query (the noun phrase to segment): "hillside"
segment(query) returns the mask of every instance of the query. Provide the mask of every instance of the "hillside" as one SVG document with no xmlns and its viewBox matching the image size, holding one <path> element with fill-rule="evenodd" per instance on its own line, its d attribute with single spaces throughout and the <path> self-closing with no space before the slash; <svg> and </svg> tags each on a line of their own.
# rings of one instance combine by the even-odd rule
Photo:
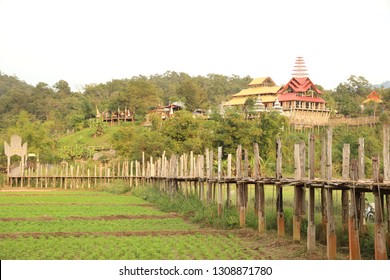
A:
<svg viewBox="0 0 390 280">
<path fill-rule="evenodd" d="M 112 146 L 111 140 L 114 133 L 118 131 L 118 130 L 125 125 L 119 125 L 121 126 L 115 125 L 117 126 L 104 126 L 104 135 L 96 137 L 93 136 L 94 132 L 94 128 L 86 128 L 81 130 L 64 136 L 58 139 L 58 143 L 60 147 L 69 146 L 74 146 L 77 144 L 83 144 L 86 146 L 99 147 L 103 147 L 107 148 Z M 130 124 L 125 124 L 128 125 Z"/>
</svg>

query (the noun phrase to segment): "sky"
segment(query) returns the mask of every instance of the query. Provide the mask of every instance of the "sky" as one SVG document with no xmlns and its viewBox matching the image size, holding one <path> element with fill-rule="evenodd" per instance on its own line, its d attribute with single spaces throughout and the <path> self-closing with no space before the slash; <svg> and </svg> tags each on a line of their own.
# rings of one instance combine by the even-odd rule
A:
<svg viewBox="0 0 390 280">
<path fill-rule="evenodd" d="M 163 74 L 167 71 L 185 72 L 192 76 L 214 74 L 258 77 L 269 76 L 278 84 L 286 84 L 291 78 L 296 56 L 304 57 L 310 78 L 314 83 L 322 85 L 326 89 L 333 89 L 352 75 L 365 77 L 371 84 L 377 84 L 390 80 L 390 0 L 192 0 L 0 0 L 0 70 L 3 74 L 12 75 L 32 85 L 42 82 L 53 85 L 60 80 L 66 80 L 74 91 L 82 91 L 84 85 L 108 82 L 113 79 L 122 79 L 140 75 Z"/>
</svg>

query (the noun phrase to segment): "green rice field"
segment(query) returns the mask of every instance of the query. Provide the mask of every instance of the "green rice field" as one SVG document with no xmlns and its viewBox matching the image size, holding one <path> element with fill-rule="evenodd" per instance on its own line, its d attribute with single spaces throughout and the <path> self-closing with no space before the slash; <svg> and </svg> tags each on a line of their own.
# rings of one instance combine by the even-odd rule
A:
<svg viewBox="0 0 390 280">
<path fill-rule="evenodd" d="M 171 260 L 178 259 L 188 260 L 229 259 L 260 259 L 257 249 L 248 248 L 240 237 L 232 232 L 200 228 L 196 225 L 186 221 L 177 214 L 162 212 L 140 198 L 126 194 L 118 195 L 95 191 L 68 191 L 64 190 L 42 191 L 21 191 L 0 191 L 0 259 L 7 260 L 124 260 L 138 259 L 142 260 L 157 259 Z"/>
</svg>

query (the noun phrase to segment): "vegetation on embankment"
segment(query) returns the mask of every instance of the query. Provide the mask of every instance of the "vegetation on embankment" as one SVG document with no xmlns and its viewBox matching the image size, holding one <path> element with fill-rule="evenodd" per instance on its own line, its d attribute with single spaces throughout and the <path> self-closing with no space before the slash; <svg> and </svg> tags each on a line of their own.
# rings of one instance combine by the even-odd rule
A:
<svg viewBox="0 0 390 280">
<path fill-rule="evenodd" d="M 231 206 L 224 205 L 223 211 L 221 216 L 218 215 L 217 204 L 214 202 L 207 202 L 199 200 L 199 195 L 192 193 L 186 197 L 181 191 L 175 193 L 171 196 L 164 192 L 161 192 L 158 187 L 148 186 L 135 189 L 133 193 L 154 204 L 163 212 L 174 212 L 179 213 L 191 222 L 196 223 L 203 227 L 210 227 L 218 229 L 238 229 L 240 226 L 238 209 L 233 205 Z M 343 226 L 341 219 L 341 192 L 336 191 L 334 195 L 334 210 L 336 226 L 337 242 L 338 251 L 340 259 L 344 257 L 348 254 L 348 232 Z M 276 238 L 277 225 L 276 222 L 276 212 L 275 187 L 270 185 L 265 187 L 265 198 L 266 229 L 268 233 Z M 360 241 L 361 255 L 363 259 L 374 259 L 374 224 L 369 220 L 360 234 Z M 293 228 L 293 187 L 286 186 L 284 189 L 284 206 L 285 228 L 286 236 L 292 240 Z M 257 232 L 258 226 L 258 220 L 253 208 L 254 198 L 254 192 L 250 189 L 249 204 L 246 214 L 246 227 L 251 229 Z M 319 245 L 326 246 L 326 231 L 322 224 L 322 217 L 319 210 L 315 212 L 316 235 L 316 239 Z M 306 239 L 308 222 L 306 216 L 302 217 L 301 235 L 302 243 Z M 315 205 L 315 209 L 320 209 L 321 205 L 320 197 L 318 193 Z M 234 202 L 236 192 L 232 191 L 232 199 Z"/>
</svg>

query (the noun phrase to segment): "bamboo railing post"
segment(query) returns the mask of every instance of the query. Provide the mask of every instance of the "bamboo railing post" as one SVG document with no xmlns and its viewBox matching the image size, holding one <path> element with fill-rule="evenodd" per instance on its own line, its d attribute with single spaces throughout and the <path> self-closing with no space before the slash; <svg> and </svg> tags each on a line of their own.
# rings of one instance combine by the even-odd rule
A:
<svg viewBox="0 0 390 280">
<path fill-rule="evenodd" d="M 372 159 L 372 164 L 373 180 L 377 185 L 375 190 L 373 191 L 375 200 L 375 238 L 374 242 L 375 250 L 375 260 L 387 260 L 388 258 L 387 254 L 386 241 L 386 233 L 384 225 L 384 205 L 383 194 L 380 193 L 379 178 L 379 157 L 375 155 Z"/>
<path fill-rule="evenodd" d="M 90 176 L 91 178 L 90 174 L 90 170 L 88 167 L 87 172 L 87 188 L 90 189 L 91 187 L 91 183 Z"/>
<path fill-rule="evenodd" d="M 243 179 L 242 168 L 242 147 L 240 144 L 237 149 L 236 156 L 237 158 L 236 163 L 236 167 L 237 175 L 236 173 L 237 183 L 237 187 L 238 191 L 237 194 L 239 205 L 238 204 L 239 209 L 240 225 L 240 227 L 245 227 L 245 219 L 246 215 L 245 198 L 244 188 L 242 180 Z"/>
<path fill-rule="evenodd" d="M 314 187 L 309 182 L 307 185 L 309 189 L 308 202 L 308 216 L 307 239 L 307 248 L 309 252 L 314 251 L 316 246 L 315 229 L 315 191 Z M 309 134 L 309 154 L 308 152 L 309 160 L 309 179 L 310 181 L 314 180 L 315 176 L 315 138 L 313 134 Z"/>
<path fill-rule="evenodd" d="M 213 200 L 213 184 L 211 180 L 213 179 L 213 150 L 210 150 L 209 153 L 209 165 L 208 182 L 208 188 L 207 197 L 207 201 L 210 202 Z"/>
<path fill-rule="evenodd" d="M 222 185 L 221 181 L 222 177 L 222 147 L 218 147 L 218 215 L 221 216 L 222 216 L 222 199 L 223 201 L 222 192 Z"/>
<path fill-rule="evenodd" d="M 278 238 L 280 237 L 284 237 L 285 233 L 285 221 L 283 205 L 283 189 L 281 185 L 280 181 L 282 178 L 282 146 L 280 138 L 276 138 L 276 181 L 277 179 L 276 186 L 276 193 L 277 197 L 276 200 L 277 222 L 277 232 Z"/>
<path fill-rule="evenodd" d="M 227 177 L 229 180 L 232 176 L 232 155 L 230 154 L 228 154 L 227 163 Z M 227 183 L 226 186 L 226 203 L 229 208 L 231 205 L 231 198 L 230 187 L 230 183 Z"/>
<path fill-rule="evenodd" d="M 199 196 L 202 201 L 206 200 L 205 199 L 205 190 L 204 181 L 205 173 L 204 166 L 205 156 L 203 155 L 199 155 L 198 158 L 198 164 L 199 188 Z"/>
<path fill-rule="evenodd" d="M 205 152 L 206 168 L 206 176 L 208 180 L 210 176 L 210 153 L 208 148 L 207 147 Z M 207 198 L 208 203 L 211 199 L 211 186 L 210 182 L 207 183 L 208 189 L 206 194 Z"/>
<path fill-rule="evenodd" d="M 302 205 L 304 197 L 303 196 L 303 185 L 299 183 L 294 186 L 294 204 L 293 227 L 293 242 L 300 242 L 301 233 L 302 215 Z M 302 180 L 302 174 L 304 174 L 304 166 L 302 162 L 302 158 L 303 148 L 301 144 L 294 144 L 294 154 L 295 170 L 294 179 L 297 181 Z"/>
<path fill-rule="evenodd" d="M 358 141 L 358 165 L 359 179 L 365 179 L 365 171 L 364 154 L 364 138 L 359 138 Z"/>
<path fill-rule="evenodd" d="M 390 135 L 390 126 L 388 125 L 384 125 L 383 130 L 383 155 L 384 175 L 383 173 L 384 179 L 385 183 L 386 182 L 390 180 L 390 157 L 389 153 Z"/>
<path fill-rule="evenodd" d="M 80 177 L 79 172 L 79 166 L 77 163 L 76 170 L 76 178 L 75 182 L 76 180 L 75 186 L 76 184 L 76 189 L 80 188 L 79 187 L 79 175 Z"/>
<path fill-rule="evenodd" d="M 256 182 L 255 189 L 255 191 L 256 213 L 258 217 L 258 231 L 261 233 L 265 232 L 266 228 L 265 209 L 265 205 L 264 184 L 262 183 Z M 260 172 L 261 168 L 260 163 L 259 146 L 256 142 L 254 145 L 254 166 L 255 180 L 260 180 L 261 178 L 261 174 Z"/>
<path fill-rule="evenodd" d="M 244 172 L 243 176 L 244 178 L 248 178 L 249 176 L 249 161 L 248 150 L 246 149 L 244 149 Z M 244 200 L 246 211 L 246 213 L 248 208 L 249 190 L 249 185 L 246 183 L 244 183 L 243 186 Z"/>
<path fill-rule="evenodd" d="M 194 178 L 194 158 L 193 151 L 190 151 L 190 159 L 188 160 L 190 160 L 189 164 L 190 162 L 189 171 L 189 177 L 192 179 Z M 192 180 L 191 181 L 190 179 L 189 185 L 190 191 L 191 193 L 195 193 L 196 192 L 192 190 Z"/>
<path fill-rule="evenodd" d="M 390 194 L 388 194 L 384 197 L 386 197 L 386 201 L 387 215 L 387 239 L 386 237 L 387 241 L 387 246 L 390 247 Z"/>
<path fill-rule="evenodd" d="M 346 231 L 349 227 L 349 202 L 348 191 L 347 189 L 343 189 L 341 194 L 342 198 L 341 197 L 342 203 L 342 219 L 343 231 Z M 342 173 L 342 179 L 347 180 L 349 180 L 350 176 L 349 177 L 350 169 L 350 144 L 344 144 L 343 148 L 343 152 Z"/>
<path fill-rule="evenodd" d="M 133 184 L 134 176 L 134 172 L 133 174 L 134 170 L 134 161 L 131 161 L 130 164 L 130 188 L 132 188 Z"/>
<path fill-rule="evenodd" d="M 326 191 L 327 197 L 327 218 L 328 222 L 327 227 L 327 253 L 328 259 L 336 259 L 336 251 L 337 245 L 335 223 L 334 219 L 333 204 L 333 191 L 328 184 Z M 327 131 L 326 152 L 326 181 L 330 181 L 332 178 L 332 129 L 328 127 Z"/>
</svg>

